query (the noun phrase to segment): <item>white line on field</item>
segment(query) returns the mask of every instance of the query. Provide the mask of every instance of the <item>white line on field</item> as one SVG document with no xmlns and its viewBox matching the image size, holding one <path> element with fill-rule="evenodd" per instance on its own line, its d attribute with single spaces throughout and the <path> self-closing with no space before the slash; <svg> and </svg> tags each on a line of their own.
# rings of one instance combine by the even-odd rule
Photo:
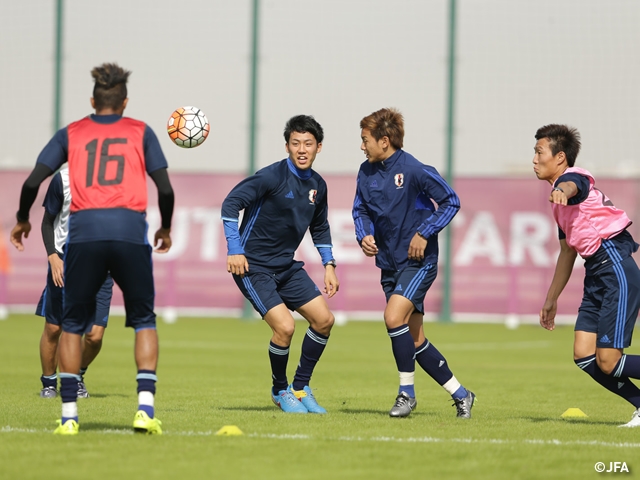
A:
<svg viewBox="0 0 640 480">
<path fill-rule="evenodd" d="M 554 439 L 547 440 L 541 439 L 526 439 L 520 440 L 498 439 L 466 438 L 407 437 L 409 438 L 402 438 L 381 436 L 367 437 L 352 436 L 324 437 L 302 434 L 249 433 L 244 436 L 251 438 L 262 438 L 280 440 L 316 440 L 348 442 L 375 442 L 398 443 L 453 443 L 476 444 L 524 444 L 566 446 L 591 446 L 617 448 L 640 448 L 640 443 L 591 441 L 585 440 L 571 440 L 567 441 Z M 0 433 L 51 433 L 53 429 L 34 429 L 5 426 L 0 429 Z M 216 432 L 210 430 L 206 431 L 166 431 L 162 434 L 170 436 L 216 436 Z M 126 435 L 133 435 L 134 431 L 127 429 L 104 429 L 102 430 L 90 430 L 88 433 Z"/>
</svg>

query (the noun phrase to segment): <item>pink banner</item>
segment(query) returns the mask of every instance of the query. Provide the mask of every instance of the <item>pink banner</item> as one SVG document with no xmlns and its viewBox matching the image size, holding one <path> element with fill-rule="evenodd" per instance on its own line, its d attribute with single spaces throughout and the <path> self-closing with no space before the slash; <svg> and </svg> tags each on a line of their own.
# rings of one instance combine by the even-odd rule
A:
<svg viewBox="0 0 640 480">
<path fill-rule="evenodd" d="M 453 185 L 461 198 L 462 208 L 452 225 L 452 311 L 457 314 L 536 314 L 542 305 L 552 276 L 559 247 L 557 233 L 548 202 L 549 185 L 536 179 L 529 179 L 458 178 Z M 173 247 L 167 255 L 154 254 L 154 266 L 157 306 L 200 310 L 204 312 L 238 312 L 244 301 L 226 269 L 226 245 L 220 215 L 220 206 L 228 191 L 241 179 L 242 175 L 184 174 L 171 173 L 171 179 L 177 197 L 172 231 Z M 351 211 L 356 176 L 326 175 L 329 191 L 330 221 L 341 289 L 329 303 L 334 311 L 379 317 L 384 307 L 384 297 L 379 282 L 380 274 L 372 259 L 364 256 L 355 240 Z M 19 252 L 8 243 L 9 233 L 14 224 L 20 189 L 28 172 L 1 172 L 0 177 L 2 231 L 0 235 L 0 305 L 35 307 L 45 283 L 47 262 L 40 231 L 45 184 L 31 213 L 32 231 L 25 243 L 25 251 Z M 633 219 L 640 215 L 640 199 L 637 180 L 599 180 L 597 186 Z M 580 259 L 559 304 L 559 313 L 570 314 L 575 313 L 581 297 L 583 269 Z M 305 261 L 307 270 L 318 285 L 322 285 L 323 271 L 317 252 L 308 236 L 297 252 L 297 258 Z M 439 312 L 442 296 L 442 281 L 438 278 L 426 297 L 427 312 Z M 159 225 L 155 187 L 150 183 L 149 231 L 153 234 Z M 123 305 L 118 291 L 114 298 L 114 305 Z M 442 260 L 445 236 L 440 236 Z M 634 224 L 631 229 L 636 238 L 640 238 Z"/>
</svg>

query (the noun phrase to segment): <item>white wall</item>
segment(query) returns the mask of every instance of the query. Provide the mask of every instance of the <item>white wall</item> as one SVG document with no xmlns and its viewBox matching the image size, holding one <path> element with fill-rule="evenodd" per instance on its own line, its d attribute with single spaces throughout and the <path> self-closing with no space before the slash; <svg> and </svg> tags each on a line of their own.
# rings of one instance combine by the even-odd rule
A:
<svg viewBox="0 0 640 480">
<path fill-rule="evenodd" d="M 578 162 L 598 175 L 640 175 L 640 158 L 635 143 L 640 136 L 640 2 L 631 0 L 458 0 L 458 38 L 455 163 L 456 175 L 530 175 L 535 130 L 545 123 L 564 122 L 577 127 L 583 134 L 583 149 Z M 315 167 L 321 172 L 354 173 L 364 158 L 359 150 L 359 119 L 383 106 L 396 106 L 406 117 L 405 149 L 439 169 L 444 169 L 445 143 L 447 0 L 262 0 L 258 137 L 258 167 L 285 157 L 282 129 L 288 117 L 300 113 L 314 114 L 325 130 L 326 140 Z M 112 60 L 133 71 L 129 85 L 130 103 L 126 114 L 147 121 L 157 133 L 173 170 L 243 172 L 247 169 L 248 147 L 251 1 L 187 0 L 180 2 L 149 0 L 97 2 L 65 0 L 63 124 L 90 113 L 91 67 Z M 2 70 L 0 98 L 5 116 L 5 133 L 0 138 L 0 168 L 29 168 L 52 134 L 55 4 L 54 0 L 0 1 L 0 63 Z M 183 105 L 197 105 L 208 115 L 213 131 L 205 144 L 192 151 L 173 147 L 163 130 L 171 110 Z"/>
</svg>

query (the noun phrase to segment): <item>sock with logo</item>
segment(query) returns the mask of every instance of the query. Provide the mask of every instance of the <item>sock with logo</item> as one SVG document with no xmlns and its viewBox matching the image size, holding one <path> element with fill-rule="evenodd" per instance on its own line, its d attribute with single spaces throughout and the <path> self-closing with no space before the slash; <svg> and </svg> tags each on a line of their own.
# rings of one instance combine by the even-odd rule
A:
<svg viewBox="0 0 640 480">
<path fill-rule="evenodd" d="M 289 347 L 279 346 L 272 342 L 269 343 L 269 357 L 271 366 L 273 383 L 272 391 L 274 395 L 277 395 L 279 391 L 288 389 L 288 382 L 286 372 L 289 354 Z"/>
<path fill-rule="evenodd" d="M 640 408 L 640 389 L 627 377 L 615 377 L 611 375 L 606 375 L 598 366 L 596 362 L 596 354 L 586 357 L 574 360 L 575 364 L 592 377 L 595 381 L 608 390 L 620 396 L 632 404 L 636 408 Z"/>
<path fill-rule="evenodd" d="M 467 391 L 457 380 L 449 368 L 445 358 L 437 349 L 437 348 L 426 339 L 424 343 L 416 349 L 416 360 L 423 370 L 428 374 L 440 385 L 455 399 L 464 399 L 467 395 Z"/>
<path fill-rule="evenodd" d="M 417 348 L 416 349 L 416 360 L 422 369 L 436 381 L 441 386 L 450 380 L 453 376 L 443 355 L 439 352 L 435 346 L 425 339 L 424 343 Z"/>
<path fill-rule="evenodd" d="M 640 379 L 640 355 L 631 355 L 623 354 L 617 365 L 614 367 L 612 375 L 615 377 L 627 377 L 631 378 Z"/>
<path fill-rule="evenodd" d="M 400 378 L 399 393 L 403 391 L 411 397 L 415 397 L 414 383 L 415 367 L 415 348 L 413 340 L 410 334 L 408 325 L 403 325 L 399 327 L 388 329 L 388 334 L 391 340 L 393 353 L 396 363 Z"/>
<path fill-rule="evenodd" d="M 322 354 L 328 341 L 328 337 L 321 334 L 309 327 L 303 340 L 302 345 L 300 361 L 294 377 L 292 386 L 294 390 L 298 391 L 309 385 L 310 379 L 314 369 Z"/>
</svg>

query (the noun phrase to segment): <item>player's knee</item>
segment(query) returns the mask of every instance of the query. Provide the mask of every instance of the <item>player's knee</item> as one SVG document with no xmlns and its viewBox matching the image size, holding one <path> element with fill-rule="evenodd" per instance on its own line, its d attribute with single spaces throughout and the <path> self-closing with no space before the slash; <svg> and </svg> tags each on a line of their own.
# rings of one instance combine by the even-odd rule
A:
<svg viewBox="0 0 640 480">
<path fill-rule="evenodd" d="M 58 341 L 62 332 L 62 329 L 60 325 L 51 324 L 50 322 L 45 324 L 44 334 L 49 341 L 54 342 Z"/>
<path fill-rule="evenodd" d="M 404 319 L 403 317 L 392 312 L 385 312 L 384 317 L 385 324 L 388 329 L 400 327 L 404 324 Z"/>
<path fill-rule="evenodd" d="M 321 334 L 328 336 L 335 322 L 335 316 L 330 311 L 325 315 L 319 319 L 315 320 L 311 325 L 314 330 Z"/>
<path fill-rule="evenodd" d="M 610 376 L 613 372 L 618 361 L 613 361 L 613 359 L 607 358 L 603 358 L 597 355 L 596 360 L 598 366 L 602 372 Z"/>
<path fill-rule="evenodd" d="M 295 323 L 287 324 L 280 325 L 274 329 L 276 334 L 279 339 L 287 340 L 287 344 L 291 344 L 290 343 L 295 331 Z"/>
<path fill-rule="evenodd" d="M 85 342 L 93 346 L 101 345 L 105 330 L 103 326 L 94 325 L 91 330 L 84 335 Z"/>
<path fill-rule="evenodd" d="M 94 335 L 86 334 L 84 340 L 86 345 L 92 348 L 98 348 L 102 346 L 102 335 Z"/>
</svg>

